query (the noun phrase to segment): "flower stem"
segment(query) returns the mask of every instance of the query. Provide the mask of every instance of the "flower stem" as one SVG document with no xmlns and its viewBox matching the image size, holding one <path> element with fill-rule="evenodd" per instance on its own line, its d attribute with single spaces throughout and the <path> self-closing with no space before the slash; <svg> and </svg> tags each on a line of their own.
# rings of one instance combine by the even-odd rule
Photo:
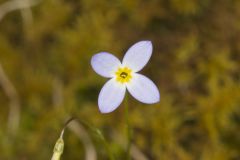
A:
<svg viewBox="0 0 240 160">
<path fill-rule="evenodd" d="M 86 122 L 81 120 L 80 122 L 93 133 L 97 135 L 97 137 L 101 142 L 105 148 L 107 153 L 109 157 L 109 160 L 115 160 L 115 158 L 110 146 L 106 139 L 104 135 L 101 131 L 101 130 L 90 124 Z"/>
<path fill-rule="evenodd" d="M 96 134 L 97 134 L 99 138 L 102 142 L 108 154 L 110 160 L 115 160 L 114 156 L 110 148 L 110 146 L 108 142 L 106 140 L 104 136 L 100 130 L 96 128 L 94 130 Z"/>
<path fill-rule="evenodd" d="M 51 160 L 60 160 L 62 154 L 64 150 L 64 142 L 63 138 L 64 132 L 68 124 L 76 118 L 72 117 L 65 123 L 65 124 L 62 130 L 59 138 L 56 143 L 54 147 L 52 159 L 51 157 Z"/>
<path fill-rule="evenodd" d="M 127 139 L 127 143 L 126 152 L 127 160 L 131 160 L 130 152 L 131 144 L 132 139 L 131 128 L 129 120 L 129 107 L 128 98 L 128 94 L 126 94 L 125 103 L 124 102 L 125 108 L 125 117 L 126 129 Z"/>
</svg>

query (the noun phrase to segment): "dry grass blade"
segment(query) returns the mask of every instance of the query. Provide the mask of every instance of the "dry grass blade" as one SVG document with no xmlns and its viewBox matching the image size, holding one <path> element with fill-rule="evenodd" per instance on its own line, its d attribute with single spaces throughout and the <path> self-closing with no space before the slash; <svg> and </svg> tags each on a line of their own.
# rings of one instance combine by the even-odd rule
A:
<svg viewBox="0 0 240 160">
<path fill-rule="evenodd" d="M 15 11 L 13 10 L 18 10 L 18 9 L 22 10 L 22 14 L 24 19 L 29 20 L 31 20 L 31 12 L 29 16 L 29 8 L 36 5 L 41 1 L 39 0 L 30 0 L 32 1 L 28 0 L 11 0 L 4 3 L 5 4 L 0 5 L 0 21 L 2 20 L 4 16 L 10 12 Z"/>
<path fill-rule="evenodd" d="M 5 93 L 9 100 L 9 107 L 8 124 L 8 130 L 11 135 L 17 134 L 16 133 L 17 131 L 19 126 L 20 114 L 20 103 L 18 94 L 14 86 L 11 82 L 8 77 L 5 73 L 3 68 L 1 64 L 0 65 L 0 84 L 2 87 Z"/>
<path fill-rule="evenodd" d="M 78 138 L 82 141 L 85 148 L 85 160 L 97 160 L 97 156 L 96 151 L 93 144 L 92 143 L 92 142 L 87 132 L 81 124 L 76 121 L 72 121 L 68 126 L 69 129 L 78 136 Z"/>
</svg>

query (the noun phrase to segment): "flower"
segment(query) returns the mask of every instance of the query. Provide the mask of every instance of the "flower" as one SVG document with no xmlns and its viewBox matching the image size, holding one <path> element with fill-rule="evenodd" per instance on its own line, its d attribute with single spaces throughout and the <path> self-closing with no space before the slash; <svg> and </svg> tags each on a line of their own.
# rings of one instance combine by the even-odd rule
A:
<svg viewBox="0 0 240 160">
<path fill-rule="evenodd" d="M 102 76 L 108 78 L 112 78 L 107 81 L 101 90 L 98 99 L 98 105 L 101 113 L 108 113 L 113 111 L 120 105 L 124 98 L 127 89 L 134 98 L 143 103 L 150 104 L 156 103 L 160 101 L 160 94 L 156 86 L 150 79 L 143 75 L 135 72 L 138 72 L 146 65 L 150 58 L 152 54 L 152 45 L 151 41 L 140 41 L 135 44 L 129 48 L 124 57 L 122 63 L 116 57 L 109 53 L 105 52 L 101 52 L 94 55 L 91 60 L 91 64 L 95 72 Z"/>
</svg>

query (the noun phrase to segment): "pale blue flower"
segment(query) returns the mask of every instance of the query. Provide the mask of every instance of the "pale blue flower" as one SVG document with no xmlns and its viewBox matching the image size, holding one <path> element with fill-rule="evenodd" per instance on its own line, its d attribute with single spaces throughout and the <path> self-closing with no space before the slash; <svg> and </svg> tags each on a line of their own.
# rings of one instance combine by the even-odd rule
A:
<svg viewBox="0 0 240 160">
<path fill-rule="evenodd" d="M 116 57 L 109 53 L 105 52 L 101 52 L 93 56 L 91 60 L 91 64 L 96 73 L 102 76 L 107 78 L 111 78 L 103 87 L 100 92 L 98 99 L 98 104 L 99 108 L 102 113 L 108 113 L 114 111 L 122 102 L 124 98 L 127 89 L 134 98 L 143 103 L 150 104 L 156 103 L 160 101 L 160 94 L 156 86 L 150 79 L 143 75 L 135 72 L 140 71 L 148 62 L 152 54 L 152 45 L 151 41 L 140 41 L 135 44 L 129 48 L 124 57 L 122 63 Z"/>
</svg>

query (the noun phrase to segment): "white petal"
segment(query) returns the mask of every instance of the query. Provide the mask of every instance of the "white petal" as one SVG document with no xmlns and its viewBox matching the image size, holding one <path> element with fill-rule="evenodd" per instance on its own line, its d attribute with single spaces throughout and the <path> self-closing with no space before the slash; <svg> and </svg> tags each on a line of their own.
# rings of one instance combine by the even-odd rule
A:
<svg viewBox="0 0 240 160">
<path fill-rule="evenodd" d="M 137 72 L 139 71 L 146 65 L 150 58 L 152 53 L 152 45 L 151 41 L 142 41 L 138 42 L 129 48 L 124 57 L 122 62 L 123 66 L 126 66 L 130 68 L 135 72 Z"/>
<path fill-rule="evenodd" d="M 140 74 L 135 73 L 134 75 L 133 73 L 133 77 L 129 83 L 127 83 L 127 88 L 131 95 L 139 101 L 145 103 L 149 104 L 156 103 L 160 101 L 160 94 L 157 87 L 156 86 L 150 79 L 145 76 L 144 76 Z"/>
<path fill-rule="evenodd" d="M 98 98 L 98 102 L 99 108 L 102 113 L 107 113 L 111 112 L 117 108 L 120 105 L 124 98 L 126 89 L 126 86 L 119 83 L 113 78 L 106 83 L 101 90 Z"/>
<path fill-rule="evenodd" d="M 117 69 L 121 64 L 121 63 L 118 58 L 117 58 L 111 54 L 106 52 L 101 52 L 93 56 L 91 60 L 91 64 L 96 73 L 97 73 L 102 76 L 105 77 L 109 78 L 113 77 Z"/>
</svg>

